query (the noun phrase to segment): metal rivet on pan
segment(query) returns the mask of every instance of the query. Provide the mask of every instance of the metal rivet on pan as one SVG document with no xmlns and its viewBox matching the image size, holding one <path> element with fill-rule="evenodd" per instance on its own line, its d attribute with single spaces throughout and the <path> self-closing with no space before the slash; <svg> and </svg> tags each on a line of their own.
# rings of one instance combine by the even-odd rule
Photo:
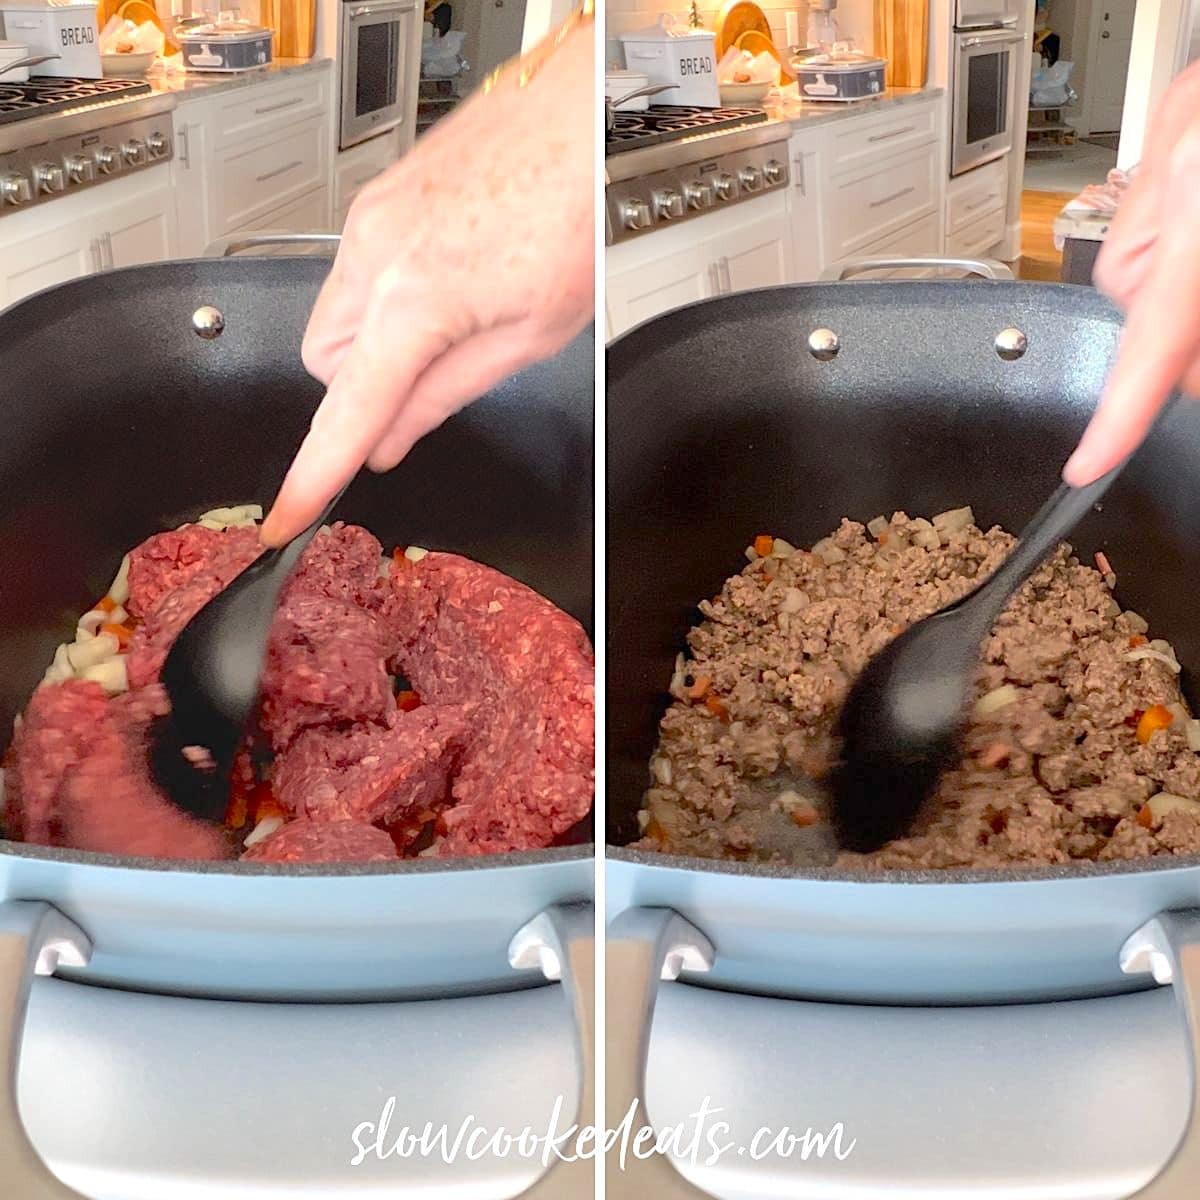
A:
<svg viewBox="0 0 1200 1200">
<path fill-rule="evenodd" d="M 194 311 L 192 318 L 193 328 L 197 335 L 206 340 L 213 340 L 221 335 L 225 327 L 225 321 L 221 312 L 213 306 L 205 305 Z"/>
<path fill-rule="evenodd" d="M 808 338 L 808 345 L 811 355 L 820 361 L 828 361 L 832 359 L 839 353 L 840 343 L 838 336 L 832 330 L 821 328 L 812 332 Z"/>
<path fill-rule="evenodd" d="M 1010 327 L 1000 332 L 995 338 L 994 345 L 997 354 L 1005 361 L 1014 361 L 1020 358 L 1026 353 L 1028 346 L 1028 340 L 1025 334 L 1018 329 Z"/>
</svg>

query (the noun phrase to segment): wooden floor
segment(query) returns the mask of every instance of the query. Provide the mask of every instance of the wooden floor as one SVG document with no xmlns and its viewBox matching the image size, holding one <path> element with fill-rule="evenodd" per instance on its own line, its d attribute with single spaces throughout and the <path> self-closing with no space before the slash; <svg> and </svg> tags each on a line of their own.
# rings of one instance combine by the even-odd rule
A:
<svg viewBox="0 0 1200 1200">
<path fill-rule="evenodd" d="M 1052 229 L 1053 222 L 1065 204 L 1073 198 L 1073 194 L 1032 191 L 1026 190 L 1022 196 L 1022 245 L 1024 253 L 1015 268 L 1020 279 L 1059 282 L 1062 256 L 1054 247 Z"/>
</svg>

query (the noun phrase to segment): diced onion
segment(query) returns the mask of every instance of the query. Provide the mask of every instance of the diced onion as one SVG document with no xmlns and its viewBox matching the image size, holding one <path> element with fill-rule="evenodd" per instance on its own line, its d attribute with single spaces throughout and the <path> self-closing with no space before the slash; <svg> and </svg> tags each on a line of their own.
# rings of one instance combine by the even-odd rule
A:
<svg viewBox="0 0 1200 1200">
<path fill-rule="evenodd" d="M 650 813 L 644 809 L 639 809 L 637 813 L 637 819 L 639 831 L 644 834 L 650 822 Z M 0 795 L 1 800 L 3 795 Z"/>
<path fill-rule="evenodd" d="M 1186 722 L 1184 727 L 1184 731 L 1189 748 L 1194 752 L 1200 752 L 1200 720 L 1191 719 Z"/>
<path fill-rule="evenodd" d="M 378 573 L 379 578 L 386 579 L 390 577 L 392 562 L 392 558 L 385 556 L 381 556 L 379 564 Z"/>
<path fill-rule="evenodd" d="M 657 782 L 665 787 L 670 787 L 673 776 L 670 760 L 660 755 L 654 758 L 652 762 L 652 771 Z"/>
<path fill-rule="evenodd" d="M 430 552 L 426 549 L 418 546 L 408 546 L 405 550 L 404 555 L 406 559 L 414 563 L 422 560 Z"/>
<path fill-rule="evenodd" d="M 99 609 L 93 609 L 83 615 L 79 620 L 77 627 L 77 641 L 80 630 L 94 636 L 99 630 L 100 626 L 109 620 L 108 614 Z"/>
<path fill-rule="evenodd" d="M 817 542 L 812 549 L 812 553 L 822 560 L 827 565 L 833 565 L 845 561 L 846 557 L 844 550 L 834 542 L 833 538 L 826 538 Z"/>
<path fill-rule="evenodd" d="M 285 823 L 283 817 L 276 815 L 271 815 L 260 820 L 255 827 L 246 837 L 243 844 L 248 848 L 264 840 L 279 829 Z"/>
<path fill-rule="evenodd" d="M 1184 726 L 1190 718 L 1190 715 L 1185 707 L 1180 703 L 1173 703 L 1166 706 L 1168 710 L 1173 716 L 1173 724 L 1179 726 Z"/>
<path fill-rule="evenodd" d="M 1165 792 L 1161 792 L 1149 798 L 1148 806 L 1155 821 L 1161 821 L 1167 813 L 1174 811 L 1192 812 L 1200 814 L 1200 801 Z"/>
<path fill-rule="evenodd" d="M 937 530 L 931 526 L 927 529 L 923 528 L 916 531 L 912 537 L 912 542 L 919 547 L 930 550 L 938 549 L 941 545 L 941 537 Z"/>
<path fill-rule="evenodd" d="M 889 527 L 889 522 L 884 516 L 880 515 L 868 522 L 866 528 L 871 535 L 876 538 Z"/>
<path fill-rule="evenodd" d="M 679 652 L 675 659 L 674 667 L 668 690 L 672 696 L 678 699 L 684 699 L 687 690 L 684 684 L 685 672 L 685 660 L 683 654 Z"/>
<path fill-rule="evenodd" d="M 126 663 L 124 657 L 116 657 L 89 667 L 82 671 L 80 677 L 86 680 L 98 683 L 109 695 L 115 695 L 128 690 Z"/>
<path fill-rule="evenodd" d="M 218 527 L 222 529 L 233 527 L 242 527 L 255 524 L 263 518 L 263 506 L 256 504 L 215 508 L 201 515 L 197 522 L 207 528 Z"/>
<path fill-rule="evenodd" d="M 777 559 L 786 559 L 792 556 L 796 552 L 796 548 L 791 544 L 782 538 L 776 537 L 773 541 L 773 545 L 770 557 Z"/>
<path fill-rule="evenodd" d="M 934 528 L 941 533 L 951 533 L 959 531 L 974 523 L 974 515 L 971 507 L 967 506 L 938 513 L 932 520 Z"/>
<path fill-rule="evenodd" d="M 117 655 L 119 647 L 118 639 L 113 634 L 103 633 L 87 641 L 74 643 L 68 646 L 66 656 L 70 666 L 77 673 L 81 675 L 89 668 L 104 662 Z"/>
<path fill-rule="evenodd" d="M 795 587 L 789 587 L 784 590 L 781 606 L 782 613 L 789 614 L 796 613 L 807 607 L 811 602 L 807 593 Z"/>
<path fill-rule="evenodd" d="M 1169 668 L 1173 673 L 1180 673 L 1181 665 L 1172 657 L 1148 646 L 1142 646 L 1129 651 L 1123 656 L 1126 661 L 1133 662 L 1143 659 L 1150 658 L 1161 662 Z"/>
<path fill-rule="evenodd" d="M 68 658 L 68 644 L 61 644 L 56 650 L 54 658 L 44 677 L 44 682 L 53 683 L 62 682 L 73 677 L 74 673 Z"/>
<path fill-rule="evenodd" d="M 1132 630 L 1134 634 L 1143 634 L 1147 632 L 1149 627 L 1148 623 L 1145 618 L 1132 610 L 1128 610 L 1123 614 L 1126 624 Z"/>
<path fill-rule="evenodd" d="M 753 546 L 747 546 L 743 553 L 749 563 L 754 563 L 760 557 Z"/>
<path fill-rule="evenodd" d="M 223 531 L 225 527 L 224 523 L 216 520 L 202 518 L 195 523 L 201 527 L 215 531 Z"/>
<path fill-rule="evenodd" d="M 975 706 L 975 715 L 982 717 L 995 712 L 1013 703 L 1019 699 L 1019 692 L 1013 684 L 1004 684 L 988 692 L 978 699 Z"/>
<path fill-rule="evenodd" d="M 129 575 L 130 558 L 127 553 L 122 560 L 117 574 L 107 594 L 117 605 L 124 605 L 128 601 L 129 595 L 128 575 Z"/>
</svg>

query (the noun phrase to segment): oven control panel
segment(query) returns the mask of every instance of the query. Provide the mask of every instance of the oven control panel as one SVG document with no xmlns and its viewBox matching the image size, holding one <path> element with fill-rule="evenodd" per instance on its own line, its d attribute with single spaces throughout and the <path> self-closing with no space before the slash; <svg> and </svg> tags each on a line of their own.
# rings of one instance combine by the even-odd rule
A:
<svg viewBox="0 0 1200 1200">
<path fill-rule="evenodd" d="M 158 116 L 148 117 L 43 143 L 0 155 L 0 216 L 28 208 L 132 172 L 165 163 L 173 157 L 173 137 L 171 116 L 168 112 Z"/>
<path fill-rule="evenodd" d="M 663 170 L 606 185 L 606 243 L 612 244 L 649 233 L 668 225 L 678 224 L 718 209 L 787 187 L 790 180 L 786 142 L 777 142 L 679 165 Z"/>
</svg>

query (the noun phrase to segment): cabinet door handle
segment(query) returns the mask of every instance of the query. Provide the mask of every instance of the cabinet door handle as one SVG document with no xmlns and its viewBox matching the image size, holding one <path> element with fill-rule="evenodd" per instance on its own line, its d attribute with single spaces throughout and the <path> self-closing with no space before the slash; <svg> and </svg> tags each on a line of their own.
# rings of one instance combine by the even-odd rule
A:
<svg viewBox="0 0 1200 1200">
<path fill-rule="evenodd" d="M 964 206 L 964 212 L 971 212 L 989 202 L 994 198 L 994 192 L 989 194 L 971 204 Z"/>
<path fill-rule="evenodd" d="M 255 115 L 263 115 L 289 108 L 301 103 L 304 98 L 303 96 L 296 96 L 278 103 L 255 108 Z"/>
<path fill-rule="evenodd" d="M 103 249 L 107 268 L 112 270 L 115 266 L 112 243 L 112 237 L 110 232 L 105 232 L 103 236 Z"/>
<path fill-rule="evenodd" d="M 723 278 L 723 294 L 729 294 L 733 291 L 732 286 L 728 258 L 722 257 L 718 263 L 718 268 Z"/>
<path fill-rule="evenodd" d="M 103 258 L 99 239 L 94 239 L 90 242 L 89 249 L 94 271 L 98 272 L 104 269 Z"/>
<path fill-rule="evenodd" d="M 915 125 L 908 125 L 888 132 L 877 134 L 868 138 L 868 143 L 875 143 L 893 138 L 915 130 Z"/>
<path fill-rule="evenodd" d="M 915 186 L 910 186 L 869 204 L 869 208 L 873 209 L 881 207 L 891 203 L 911 193 L 915 190 Z"/>
<path fill-rule="evenodd" d="M 713 295 L 717 296 L 721 294 L 721 287 L 717 263 L 709 263 L 707 270 L 711 290 Z"/>
<path fill-rule="evenodd" d="M 178 130 L 177 139 L 177 148 L 176 157 L 181 166 L 186 169 L 190 169 L 190 153 L 188 133 L 186 128 Z"/>
<path fill-rule="evenodd" d="M 256 177 L 256 182 L 261 183 L 282 175 L 302 165 L 302 160 L 295 160 L 279 168 Z"/>
<path fill-rule="evenodd" d="M 795 185 L 804 197 L 807 195 L 806 186 L 804 154 L 800 153 L 795 156 Z"/>
</svg>

